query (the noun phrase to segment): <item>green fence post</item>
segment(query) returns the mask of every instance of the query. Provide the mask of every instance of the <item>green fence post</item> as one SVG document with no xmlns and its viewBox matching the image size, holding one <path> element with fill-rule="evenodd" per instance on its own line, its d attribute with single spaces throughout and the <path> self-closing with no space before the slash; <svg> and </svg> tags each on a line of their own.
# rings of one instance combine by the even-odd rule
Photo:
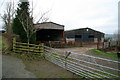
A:
<svg viewBox="0 0 120 80">
<path fill-rule="evenodd" d="M 13 38 L 13 50 L 15 53 L 16 42 L 16 38 Z"/>
<path fill-rule="evenodd" d="M 44 54 L 44 45 L 45 44 L 41 43 L 40 48 L 41 56 L 45 55 Z"/>
<path fill-rule="evenodd" d="M 44 53 L 44 43 L 42 43 L 43 55 Z"/>
</svg>

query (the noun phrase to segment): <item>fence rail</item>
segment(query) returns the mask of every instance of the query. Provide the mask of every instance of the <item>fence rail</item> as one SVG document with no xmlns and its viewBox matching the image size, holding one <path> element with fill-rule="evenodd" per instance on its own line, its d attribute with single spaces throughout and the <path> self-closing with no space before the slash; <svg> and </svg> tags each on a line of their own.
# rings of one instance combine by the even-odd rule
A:
<svg viewBox="0 0 120 80">
<path fill-rule="evenodd" d="M 72 72 L 80 76 L 82 76 L 86 78 L 92 78 L 99 79 L 97 78 L 104 79 L 109 79 L 113 80 L 117 78 L 120 78 L 120 70 L 119 66 L 120 62 L 119 61 L 109 60 L 111 59 L 106 59 L 98 57 L 96 57 L 84 54 L 77 53 L 71 52 L 67 51 L 69 52 L 65 52 L 61 50 L 52 48 L 45 46 L 45 54 L 44 54 L 46 59 L 51 62 L 59 66 L 65 68 L 63 69 L 67 69 L 67 70 Z"/>
<path fill-rule="evenodd" d="M 103 79 L 108 79 L 112 80 L 120 78 L 120 69 L 119 64 L 120 66 L 120 61 L 118 61 L 102 58 L 89 55 L 78 53 L 76 53 L 68 51 L 62 51 L 62 50 L 49 47 L 45 46 L 42 44 L 37 45 L 33 44 L 29 44 L 25 43 L 16 42 L 15 37 L 13 40 L 13 48 L 14 52 L 26 52 L 26 53 L 30 52 L 36 54 L 41 54 L 45 53 L 44 54 L 45 59 L 59 66 L 80 76 L 82 76 L 86 78 Z"/>
<path fill-rule="evenodd" d="M 67 43 L 63 42 L 65 43 L 59 42 L 57 42 L 53 41 L 55 42 L 51 41 L 49 43 L 45 42 L 47 43 L 44 45 L 49 46 L 54 48 L 58 48 L 69 47 L 81 47 L 83 43 L 81 42 L 71 42 Z"/>
<path fill-rule="evenodd" d="M 26 43 L 16 42 L 16 40 L 17 39 L 13 38 L 13 50 L 14 52 L 23 53 L 24 52 L 25 53 L 29 53 L 27 52 L 37 54 L 43 54 L 44 50 L 44 46 L 43 48 L 44 44 L 42 43 L 38 45 L 34 44 L 30 44 Z"/>
</svg>

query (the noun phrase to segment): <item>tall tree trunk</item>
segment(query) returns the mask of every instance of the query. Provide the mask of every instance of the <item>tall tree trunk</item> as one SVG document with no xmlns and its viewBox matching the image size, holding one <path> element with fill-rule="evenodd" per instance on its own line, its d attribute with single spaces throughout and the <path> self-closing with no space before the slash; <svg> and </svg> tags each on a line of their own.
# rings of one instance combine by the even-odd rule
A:
<svg viewBox="0 0 120 80">
<path fill-rule="evenodd" d="M 27 45 L 28 49 L 28 55 L 30 53 L 29 48 L 30 40 L 28 32 L 27 34 L 27 43 L 28 47 Z"/>
<path fill-rule="evenodd" d="M 27 43 L 30 44 L 30 38 L 28 36 Z"/>
</svg>

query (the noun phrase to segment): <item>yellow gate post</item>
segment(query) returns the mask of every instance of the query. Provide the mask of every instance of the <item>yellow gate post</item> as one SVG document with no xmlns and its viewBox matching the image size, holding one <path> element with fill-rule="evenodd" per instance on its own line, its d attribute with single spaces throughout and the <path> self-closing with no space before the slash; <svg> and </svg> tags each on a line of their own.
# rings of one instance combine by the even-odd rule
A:
<svg viewBox="0 0 120 80">
<path fill-rule="evenodd" d="M 41 43 L 40 48 L 41 56 L 45 55 L 44 54 L 44 43 Z"/>
<path fill-rule="evenodd" d="M 16 38 L 13 38 L 13 51 L 15 52 L 16 40 Z"/>
</svg>

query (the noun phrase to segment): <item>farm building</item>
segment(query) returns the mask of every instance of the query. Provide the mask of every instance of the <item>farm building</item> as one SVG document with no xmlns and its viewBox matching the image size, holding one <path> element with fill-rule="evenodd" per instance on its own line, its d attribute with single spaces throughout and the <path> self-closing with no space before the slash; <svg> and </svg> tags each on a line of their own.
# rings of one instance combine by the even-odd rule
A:
<svg viewBox="0 0 120 80">
<path fill-rule="evenodd" d="M 48 22 L 43 22 L 45 23 L 41 23 L 35 24 L 35 28 L 37 29 L 36 36 L 36 40 L 39 41 L 43 42 L 48 41 L 64 41 L 65 40 L 64 35 L 64 25 L 56 24 L 58 23 Z"/>
<path fill-rule="evenodd" d="M 70 42 L 68 41 L 82 42 L 94 42 L 100 40 L 98 41 L 103 41 L 104 37 L 104 33 L 94 30 L 90 28 L 81 28 L 79 29 L 72 30 L 66 31 L 65 30 L 66 41 Z"/>
</svg>

